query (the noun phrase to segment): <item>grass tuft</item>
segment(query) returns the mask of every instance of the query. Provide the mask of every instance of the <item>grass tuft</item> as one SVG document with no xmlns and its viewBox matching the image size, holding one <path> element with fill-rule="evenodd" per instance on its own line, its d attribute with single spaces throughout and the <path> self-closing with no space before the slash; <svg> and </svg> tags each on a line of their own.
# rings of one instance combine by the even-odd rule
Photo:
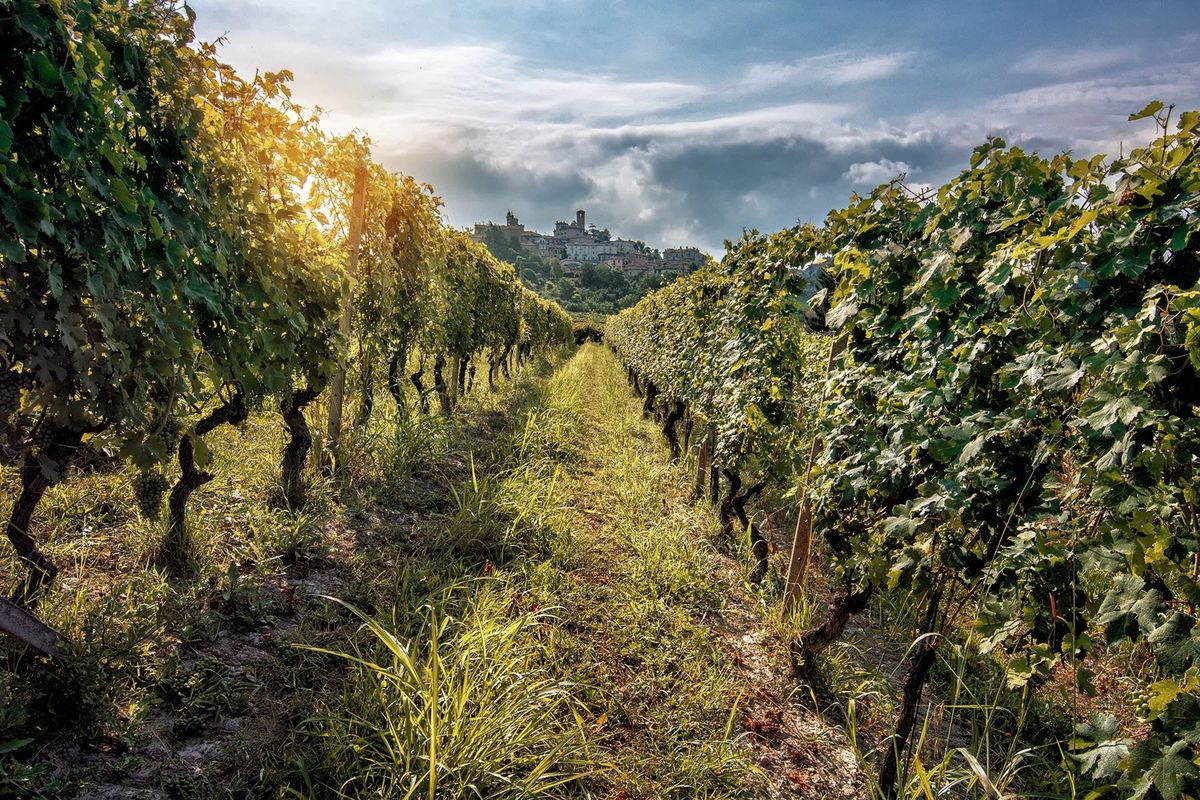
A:
<svg viewBox="0 0 1200 800">
<path fill-rule="evenodd" d="M 556 678 L 546 668 L 538 642 L 550 620 L 545 612 L 510 617 L 497 592 L 487 589 L 474 594 L 459 617 L 449 614 L 447 597 L 462 588 L 452 587 L 439 605 L 425 605 L 417 632 L 407 637 L 352 606 L 346 606 L 361 622 L 369 640 L 349 651 L 308 648 L 346 660 L 353 666 L 341 697 L 318 722 L 318 734 L 327 741 L 324 784 L 340 797 L 513 799 L 568 796 L 568 789 L 593 769 L 582 722 L 574 711 L 573 685 Z"/>
</svg>

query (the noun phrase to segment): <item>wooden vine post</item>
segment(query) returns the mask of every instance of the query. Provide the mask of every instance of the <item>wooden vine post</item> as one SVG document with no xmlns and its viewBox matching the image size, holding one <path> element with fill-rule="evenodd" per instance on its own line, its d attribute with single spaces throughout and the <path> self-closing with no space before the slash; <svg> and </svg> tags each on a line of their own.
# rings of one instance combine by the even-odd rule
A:
<svg viewBox="0 0 1200 800">
<path fill-rule="evenodd" d="M 349 249 L 342 292 L 342 315 L 340 323 L 340 331 L 344 341 L 349 342 L 352 327 L 353 309 L 353 283 L 356 277 L 359 257 L 359 249 L 364 217 L 367 179 L 367 168 L 360 165 L 355 171 L 348 240 Z M 328 420 L 326 457 L 322 459 L 328 465 L 327 455 L 336 453 L 341 441 L 346 372 L 344 363 L 331 381 Z"/>
<path fill-rule="evenodd" d="M 46 656 L 56 657 L 62 655 L 64 646 L 63 637 L 20 606 L 0 597 L 0 631 L 10 635 Z"/>
<path fill-rule="evenodd" d="M 815 435 L 811 445 L 801 495 L 800 510 L 792 542 L 785 582 L 784 602 L 783 606 L 784 614 L 788 614 L 793 610 L 800 588 L 803 583 L 811 557 L 813 522 L 812 506 L 810 494 L 811 474 L 821 443 Z M 842 333 L 831 343 L 827 361 L 826 376 L 832 371 L 835 364 L 846 347 L 847 333 Z M 825 383 L 817 409 L 817 416 L 821 413 L 828 394 L 828 382 Z"/>
</svg>

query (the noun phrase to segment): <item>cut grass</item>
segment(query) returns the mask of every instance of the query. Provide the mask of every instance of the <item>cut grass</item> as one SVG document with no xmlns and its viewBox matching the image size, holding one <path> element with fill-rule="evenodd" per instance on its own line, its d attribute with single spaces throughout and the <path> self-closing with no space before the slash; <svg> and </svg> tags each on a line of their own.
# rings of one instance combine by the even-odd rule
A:
<svg viewBox="0 0 1200 800">
<path fill-rule="evenodd" d="M 644 420 L 626 386 L 623 371 L 607 351 L 590 345 L 563 371 L 566 379 L 576 373 L 588 410 L 577 431 L 581 463 L 566 476 L 566 492 L 576 505 L 583 547 L 581 568 L 570 574 L 555 596 L 567 623 L 556 643 L 560 660 L 578 683 L 590 687 L 586 702 L 615 768 L 591 781 L 597 792 L 626 797 L 750 797 L 760 793 L 763 785 L 735 724 L 739 690 L 735 670 L 711 625 L 711 617 L 722 610 L 724 592 L 711 571 L 718 525 L 710 509 L 689 503 L 686 476 L 670 463 L 654 426 Z"/>
<path fill-rule="evenodd" d="M 761 783 L 736 726 L 738 692 L 720 640 L 704 620 L 721 609 L 721 592 L 704 565 L 717 526 L 710 512 L 682 500 L 680 477 L 632 402 L 615 362 L 602 348 L 586 347 L 548 382 L 494 462 L 486 467 L 470 459 L 465 479 L 452 488 L 453 503 L 445 520 L 420 536 L 422 546 L 393 589 L 401 601 L 383 615 L 369 615 L 370 640 L 336 654 L 354 664 L 345 695 L 330 703 L 314 723 L 321 739 L 299 795 L 332 791 L 401 797 L 426 795 L 433 784 L 438 797 L 466 797 L 460 778 L 489 763 L 508 794 L 490 784 L 481 796 L 570 796 L 739 798 L 755 795 Z M 482 652 L 483 634 L 461 639 L 455 631 L 490 631 L 505 643 Z M 448 728 L 472 744 L 469 753 L 442 740 Z M 437 699 L 431 689 L 434 672 L 450 687 Z M 498 685 L 519 702 L 489 700 Z M 430 751 L 437 741 L 437 768 L 430 770 Z M 466 719 L 461 708 L 486 709 Z M 537 715 L 539 725 L 527 726 L 525 714 Z M 553 703 L 529 699 L 550 692 Z"/>
</svg>

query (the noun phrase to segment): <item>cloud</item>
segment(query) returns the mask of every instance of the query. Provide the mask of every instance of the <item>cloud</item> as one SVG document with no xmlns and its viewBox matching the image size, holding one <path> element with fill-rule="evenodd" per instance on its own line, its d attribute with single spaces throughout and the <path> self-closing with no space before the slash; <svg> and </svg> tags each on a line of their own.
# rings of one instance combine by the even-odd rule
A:
<svg viewBox="0 0 1200 800">
<path fill-rule="evenodd" d="M 529 62 L 497 46 L 475 44 L 396 49 L 389 48 L 362 55 L 349 68 L 369 77 L 372 84 L 390 93 L 398 101 L 418 111 L 434 112 L 439 119 L 462 118 L 478 121 L 507 118 L 569 120 L 586 123 L 670 111 L 703 97 L 705 90 L 701 85 L 670 81 L 625 80 L 608 75 L 560 69 L 549 69 Z"/>
<path fill-rule="evenodd" d="M 1020 74 L 1057 76 L 1075 76 L 1103 71 L 1139 60 L 1139 50 L 1129 46 L 1111 46 L 1102 48 L 1091 48 L 1071 50 L 1041 50 L 1031 53 L 1012 66 L 1012 71 Z"/>
<path fill-rule="evenodd" d="M 854 186 L 876 186 L 891 180 L 903 174 L 908 174 L 913 170 L 908 163 L 901 161 L 894 161 L 885 158 L 877 161 L 852 163 L 843 175 L 844 179 Z"/>
<path fill-rule="evenodd" d="M 1071 148 L 1081 154 L 1103 153 L 1115 156 L 1122 147 L 1126 150 L 1150 140 L 1156 132 L 1151 124 L 1130 124 L 1126 118 L 1153 98 L 1173 102 L 1196 98 L 1196 87 L 1200 85 L 1200 62 L 1166 64 L 1159 68 L 1136 70 L 1109 77 L 1056 82 L 1000 95 L 981 104 L 977 118 L 986 125 L 989 133 L 999 133 L 1014 141 L 1030 141 L 1040 143 L 1044 152 Z"/>
<path fill-rule="evenodd" d="M 861 53 L 847 48 L 787 61 L 762 60 L 712 71 L 624 66 L 635 51 L 622 51 L 622 57 L 568 58 L 554 62 L 522 54 L 520 43 L 468 37 L 406 48 L 368 37 L 353 47 L 317 36 L 299 36 L 263 25 L 251 36 L 233 36 L 221 53 L 243 72 L 289 66 L 296 74 L 294 93 L 299 102 L 327 107 L 326 126 L 337 133 L 359 128 L 371 136 L 376 157 L 390 167 L 430 182 L 445 199 L 447 219 L 458 226 L 500 217 L 511 208 L 528 227 L 545 230 L 581 206 L 598 225 L 658 247 L 691 242 L 716 252 L 743 227 L 771 230 L 802 220 L 820 220 L 857 188 L 874 186 L 903 172 L 937 184 L 965 166 L 971 148 L 993 133 L 1047 153 L 1071 146 L 1100 153 L 1132 132 L 1124 117 L 1152 98 L 1193 98 L 1200 83 L 1200 63 L 1165 64 L 1155 69 L 1129 67 L 1128 53 L 1081 51 L 1031 54 L 1013 66 L 1012 90 L 991 96 L 916 94 L 893 107 L 866 105 L 873 85 L 911 70 L 914 90 L 921 76 L 914 66 L 930 57 L 911 48 Z M 1094 76 L 1088 71 L 1121 67 L 1114 75 Z M 1040 70 L 1054 70 L 1062 79 L 1048 79 Z"/>
<path fill-rule="evenodd" d="M 878 53 L 861 54 L 849 52 L 835 52 L 810 57 L 790 62 L 770 62 L 753 64 L 748 67 L 740 83 L 742 87 L 760 91 L 788 84 L 825 84 L 839 86 L 876 81 L 891 77 L 913 61 L 915 55 L 910 52 Z"/>
</svg>

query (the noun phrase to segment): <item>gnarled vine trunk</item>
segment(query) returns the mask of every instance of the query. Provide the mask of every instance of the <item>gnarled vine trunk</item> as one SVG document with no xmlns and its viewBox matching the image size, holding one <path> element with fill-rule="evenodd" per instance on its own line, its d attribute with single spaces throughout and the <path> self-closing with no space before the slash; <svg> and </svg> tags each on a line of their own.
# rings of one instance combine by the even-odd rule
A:
<svg viewBox="0 0 1200 800">
<path fill-rule="evenodd" d="M 756 522 L 752 521 L 746 511 L 746 505 L 765 489 L 766 483 L 760 482 L 741 492 L 734 498 L 733 511 L 735 517 L 743 530 L 748 530 L 752 553 L 755 565 L 751 577 L 751 582 L 758 585 L 768 573 L 770 548 L 769 543 Z"/>
<path fill-rule="evenodd" d="M 193 433 L 186 434 L 180 439 L 177 454 L 181 474 L 169 496 L 169 529 L 163 552 L 166 561 L 177 563 L 188 550 L 186 523 L 186 509 L 188 500 L 194 491 L 214 479 L 214 475 L 197 467 L 194 458 L 193 436 L 201 437 L 223 424 L 240 424 L 248 418 L 248 411 L 243 393 L 239 392 L 197 423 Z"/>
<path fill-rule="evenodd" d="M 403 369 L 407 362 L 407 351 L 398 348 L 392 354 L 389 360 L 387 381 L 389 391 L 395 403 L 398 412 L 401 416 L 405 416 L 407 412 L 401 375 Z"/>
<path fill-rule="evenodd" d="M 851 618 L 864 610 L 872 597 L 874 589 L 873 585 L 867 584 L 862 590 L 854 591 L 848 587 L 831 601 L 826 618 L 821 624 L 802 633 L 799 637 L 797 659 L 802 667 L 807 670 L 811 665 L 813 657 L 823 651 L 840 638 L 846 626 Z"/>
<path fill-rule="evenodd" d="M 725 468 L 721 470 L 728 482 L 729 488 L 720 505 L 720 518 L 724 535 L 728 537 L 732 536 L 734 519 L 738 522 L 742 530 L 748 530 L 755 564 L 750 580 L 757 584 L 765 577 L 769 566 L 769 543 L 756 523 L 751 521 L 746 511 L 746 505 L 765 489 L 767 483 L 759 482 L 743 490 L 741 477 L 735 471 Z"/>
<path fill-rule="evenodd" d="M 500 356 L 500 350 L 496 349 L 488 357 L 488 364 L 487 379 L 489 392 L 495 388 L 495 377 L 499 368 Z"/>
<path fill-rule="evenodd" d="M 281 414 L 289 432 L 289 439 L 285 447 L 282 460 L 282 486 L 284 502 L 290 507 L 297 510 L 301 509 L 305 502 L 305 488 L 303 478 L 303 470 L 308 452 L 312 443 L 312 437 L 304 413 L 304 408 L 318 397 L 318 391 L 307 387 L 295 391 L 281 403 Z"/>
<path fill-rule="evenodd" d="M 654 413 L 655 405 L 658 395 L 658 390 L 653 382 L 649 381 L 646 383 L 645 396 L 643 404 L 642 411 L 644 417 L 648 418 Z"/>
<path fill-rule="evenodd" d="M 419 411 L 423 414 L 428 412 L 429 407 L 427 394 L 422 379 L 424 372 L 424 356 L 421 356 L 417 371 L 410 374 L 409 378 L 417 393 Z"/>
<path fill-rule="evenodd" d="M 506 344 L 503 353 L 500 358 L 500 363 L 502 374 L 506 380 L 511 379 L 510 364 L 509 362 L 511 353 L 513 348 L 512 344 Z"/>
<path fill-rule="evenodd" d="M 667 405 L 668 410 L 663 425 L 663 433 L 668 442 L 672 460 L 678 460 L 681 451 L 677 429 L 677 424 L 683 416 L 685 409 L 684 403 L 677 399 Z"/>
<path fill-rule="evenodd" d="M 452 405 L 450 395 L 443 374 L 446 363 L 445 355 L 439 355 L 435 361 L 433 370 L 434 378 L 434 386 L 440 402 L 441 412 L 445 415 L 450 415 L 452 410 Z"/>
<path fill-rule="evenodd" d="M 60 480 L 81 446 L 83 433 L 65 428 L 51 428 L 44 434 L 45 443 L 36 454 L 32 449 L 26 453 L 20 471 L 21 491 L 14 503 L 6 529 L 6 534 L 22 564 L 27 568 L 28 574 L 13 592 L 12 601 L 18 605 L 33 606 L 43 587 L 52 583 L 58 574 L 58 568 L 37 546 L 28 529 L 37 506 L 48 489 Z"/>
<path fill-rule="evenodd" d="M 936 627 L 942 594 L 935 590 L 929 600 L 922 630 L 922 637 L 911 655 L 910 666 L 903 685 L 901 708 L 894 732 L 883 747 L 879 776 L 879 786 L 889 800 L 896 797 L 898 792 L 897 781 L 901 763 L 905 761 L 909 742 L 916 720 L 922 693 L 935 660 L 938 639 Z"/>
</svg>

